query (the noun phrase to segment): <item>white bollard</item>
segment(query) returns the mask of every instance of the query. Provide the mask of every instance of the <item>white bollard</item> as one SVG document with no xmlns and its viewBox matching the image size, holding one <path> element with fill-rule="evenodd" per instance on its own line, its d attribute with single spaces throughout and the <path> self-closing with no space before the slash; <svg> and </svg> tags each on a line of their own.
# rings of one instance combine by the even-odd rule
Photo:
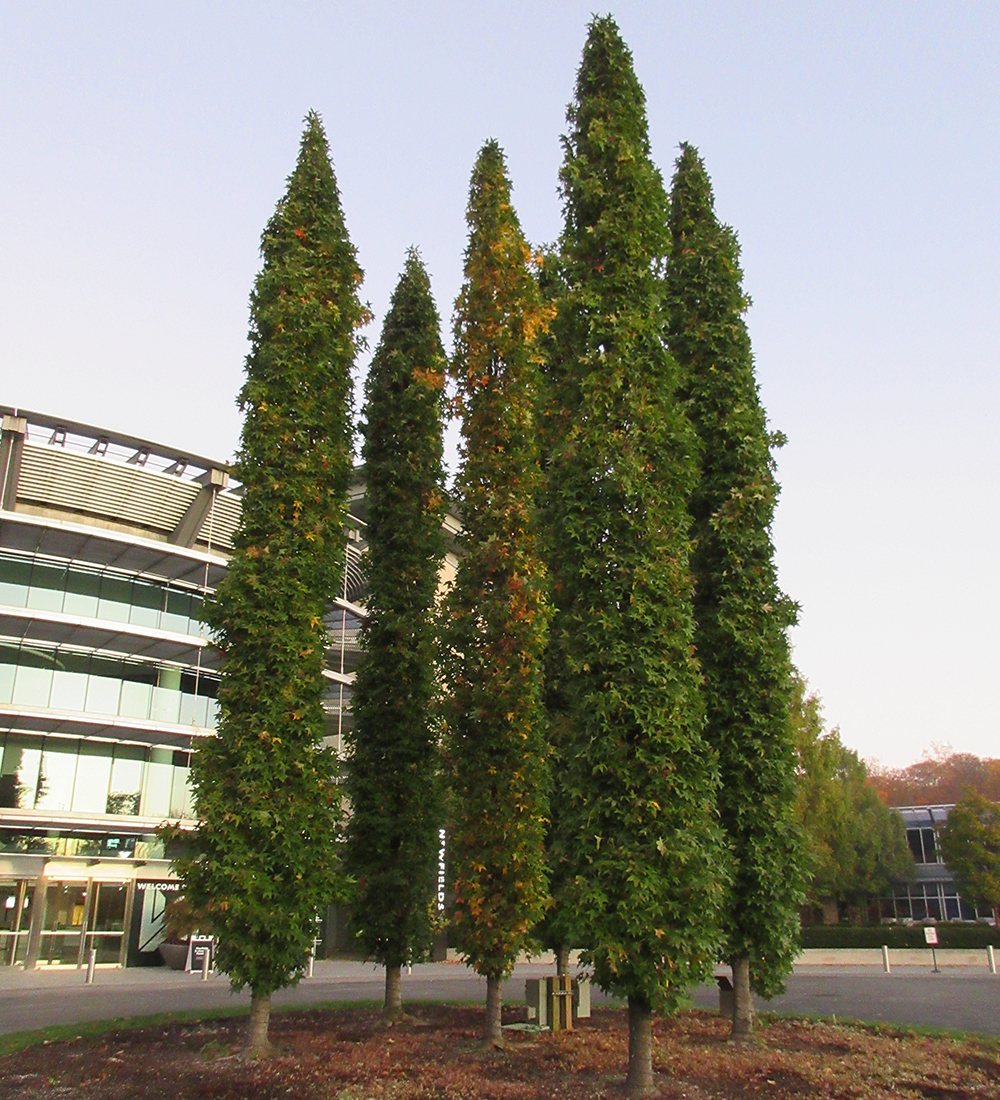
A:
<svg viewBox="0 0 1000 1100">
<path fill-rule="evenodd" d="M 202 970 L 201 981 L 209 981 L 210 957 L 210 950 L 208 946 L 205 946 L 203 950 Z"/>
<path fill-rule="evenodd" d="M 997 974 L 994 949 L 993 945 L 988 945 L 987 948 L 988 964 L 992 974 Z"/>
<path fill-rule="evenodd" d="M 889 954 L 889 949 L 887 945 L 882 945 L 882 953 L 884 972 L 887 974 L 891 973 Z"/>
<path fill-rule="evenodd" d="M 94 983 L 94 979 L 96 964 L 96 949 L 92 947 L 89 951 L 86 978 L 84 983 L 89 985 Z"/>
<path fill-rule="evenodd" d="M 307 977 L 311 979 L 314 975 L 314 967 L 315 957 L 312 953 L 309 955 L 308 962 Z"/>
</svg>

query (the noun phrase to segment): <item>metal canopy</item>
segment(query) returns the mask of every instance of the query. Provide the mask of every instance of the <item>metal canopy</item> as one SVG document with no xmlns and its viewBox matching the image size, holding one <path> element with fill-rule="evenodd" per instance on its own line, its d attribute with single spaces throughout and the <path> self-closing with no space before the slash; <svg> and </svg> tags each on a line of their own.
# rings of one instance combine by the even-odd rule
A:
<svg viewBox="0 0 1000 1100">
<path fill-rule="evenodd" d="M 29 643 L 33 641 L 64 645 L 193 666 L 198 665 L 205 670 L 217 670 L 221 662 L 220 656 L 207 639 L 100 619 L 79 617 L 34 609 L 0 607 L 0 636 Z"/>
<path fill-rule="evenodd" d="M 155 747 L 168 747 L 187 750 L 193 747 L 192 742 L 214 736 L 214 731 L 200 727 L 175 725 L 117 716 L 64 712 L 43 708 L 22 707 L 12 704 L 0 704 L 0 732 L 23 733 L 99 739 Z"/>
<path fill-rule="evenodd" d="M 221 556 L 123 533 L 26 514 L 0 510 L 0 547 L 30 554 L 34 553 L 107 567 L 170 581 L 178 581 L 200 588 L 205 584 L 206 564 L 208 568 L 207 586 L 214 590 L 226 571 L 227 559 Z"/>
</svg>

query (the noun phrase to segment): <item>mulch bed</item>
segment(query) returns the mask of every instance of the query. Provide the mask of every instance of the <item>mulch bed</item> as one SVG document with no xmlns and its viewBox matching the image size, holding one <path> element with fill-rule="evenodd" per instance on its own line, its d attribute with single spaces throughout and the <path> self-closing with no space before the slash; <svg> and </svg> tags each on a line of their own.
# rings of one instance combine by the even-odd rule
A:
<svg viewBox="0 0 1000 1100">
<path fill-rule="evenodd" d="M 627 1057 L 627 1016 L 622 1010 L 600 1009 L 574 1032 L 554 1035 L 507 1031 L 505 1050 L 484 1050 L 478 1042 L 483 1016 L 477 1008 L 413 1005 L 410 1019 L 391 1029 L 381 1028 L 377 1011 L 370 1009 L 275 1013 L 270 1026 L 277 1054 L 257 1063 L 239 1057 L 244 1018 L 195 1021 L 37 1045 L 0 1058 L 0 1096 L 7 1100 L 79 1096 L 88 1100 L 278 1100 L 532 1100 L 620 1098 Z M 729 1024 L 711 1013 L 689 1012 L 654 1023 L 654 1066 L 660 1098 L 870 1098 L 1000 1098 L 1000 1052 L 995 1041 L 922 1036 L 903 1031 L 803 1020 L 779 1019 L 759 1023 L 757 1044 L 741 1048 L 725 1042 Z"/>
</svg>

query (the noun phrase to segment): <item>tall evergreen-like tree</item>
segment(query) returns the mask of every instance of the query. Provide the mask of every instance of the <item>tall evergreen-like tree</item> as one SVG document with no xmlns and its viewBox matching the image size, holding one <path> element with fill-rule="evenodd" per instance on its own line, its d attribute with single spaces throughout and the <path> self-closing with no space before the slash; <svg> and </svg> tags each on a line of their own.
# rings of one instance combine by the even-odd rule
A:
<svg viewBox="0 0 1000 1100">
<path fill-rule="evenodd" d="M 229 569 L 207 613 L 224 655 L 218 735 L 202 744 L 191 767 L 200 825 L 193 839 L 193 855 L 179 865 L 187 895 L 196 910 L 206 913 L 218 938 L 219 963 L 236 989 L 252 987 L 249 1048 L 266 1051 L 271 992 L 300 979 L 310 953 L 317 911 L 335 895 L 338 873 L 335 844 L 340 800 L 333 781 L 335 762 L 322 746 L 325 729 L 323 659 L 327 643 L 323 613 L 336 592 L 344 555 L 344 522 L 352 453 L 351 371 L 367 311 L 357 296 L 362 274 L 347 232 L 321 120 L 309 113 L 294 173 L 262 237 L 263 266 L 251 297 L 250 351 L 239 402 L 246 416 L 235 471 L 245 491 Z"/>
<path fill-rule="evenodd" d="M 428 275 L 416 251 L 411 249 L 394 295 L 367 378 L 363 455 L 365 464 L 368 551 L 365 562 L 369 619 L 362 634 L 366 656 L 358 672 L 353 705 L 356 726 L 349 738 L 347 789 L 352 807 L 347 829 L 346 864 L 358 883 L 352 918 L 364 951 L 386 967 L 384 1015 L 389 1020 L 401 1014 L 400 965 L 425 958 L 433 937 L 437 830 L 442 820 L 439 755 L 431 715 L 435 694 L 435 652 L 434 603 L 443 544 L 442 410 L 446 363 Z"/>
<path fill-rule="evenodd" d="M 792 684 L 787 629 L 795 622 L 796 608 L 778 588 L 771 529 L 778 492 L 772 448 L 783 440 L 769 433 L 759 395 L 744 315 L 749 303 L 743 291 L 737 238 L 716 216 L 711 184 L 697 150 L 685 143 L 677 161 L 671 194 L 670 223 L 672 247 L 667 276 L 670 349 L 681 367 L 688 413 L 700 439 L 700 476 L 690 499 L 695 541 L 692 563 L 696 582 L 697 648 L 703 671 L 708 737 L 719 756 L 721 784 L 718 796 L 719 813 L 733 857 L 732 887 L 724 912 L 725 949 L 734 974 L 733 1039 L 748 1039 L 753 1023 L 751 989 L 767 998 L 781 990 L 798 948 L 798 906 L 803 902 L 802 839 L 795 821 L 795 746 L 789 718 Z"/>
<path fill-rule="evenodd" d="M 547 752 L 542 701 L 542 662 L 549 616 L 544 571 L 533 511 L 540 478 L 534 409 L 538 368 L 535 336 L 547 317 L 531 267 L 530 253 L 512 205 L 502 150 L 492 141 L 483 146 L 473 171 L 467 217 L 470 234 L 465 257 L 465 283 L 456 304 L 454 374 L 462 427 L 461 462 L 454 489 L 463 520 L 463 553 L 446 609 L 444 673 L 449 694 L 446 736 L 453 795 L 452 857 L 455 931 L 472 967 L 487 978 L 486 1041 L 500 1042 L 501 987 L 542 913 L 546 898 L 544 835 L 547 800 Z"/>
<path fill-rule="evenodd" d="M 705 738 L 694 637 L 687 502 L 695 483 L 695 437 L 676 394 L 680 371 L 664 345 L 664 265 L 668 249 L 667 199 L 660 174 L 650 160 L 644 96 L 613 18 L 600 16 L 591 22 L 569 117 L 561 179 L 565 214 L 560 260 L 566 287 L 554 323 L 550 383 L 547 509 L 556 618 L 552 630 L 573 744 L 566 758 L 567 814 L 575 814 L 572 893 L 598 984 L 629 1000 L 630 1044 L 627 1090 L 633 1096 L 651 1089 L 651 1011 L 672 1011 L 686 988 L 710 972 L 719 943 L 715 913 L 723 890 L 724 870 L 713 802 L 718 770 Z"/>
</svg>

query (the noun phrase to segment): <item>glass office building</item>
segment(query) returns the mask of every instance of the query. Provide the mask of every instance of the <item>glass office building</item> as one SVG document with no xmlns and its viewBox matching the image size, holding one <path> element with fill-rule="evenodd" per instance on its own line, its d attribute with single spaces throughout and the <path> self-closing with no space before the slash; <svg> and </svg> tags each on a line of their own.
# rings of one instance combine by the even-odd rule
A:
<svg viewBox="0 0 1000 1100">
<path fill-rule="evenodd" d="M 938 841 L 938 831 L 946 822 L 953 804 L 901 807 L 896 809 L 903 819 L 908 843 L 914 859 L 914 869 L 911 881 L 896 884 L 892 896 L 877 901 L 880 918 L 907 921 L 994 920 L 992 907 L 960 894 L 955 881 L 943 859 Z"/>
<path fill-rule="evenodd" d="M 150 962 L 163 935 L 163 907 L 177 888 L 158 828 L 168 821 L 187 831 L 195 826 L 188 776 L 192 754 L 216 726 L 219 661 L 202 620 L 202 606 L 224 573 L 240 509 L 240 488 L 230 481 L 225 464 L 139 439 L 18 409 L 4 408 L 0 459 L 0 965 L 82 965 L 93 947 L 100 963 Z M 327 741 L 338 750 L 350 719 L 350 697 L 363 615 L 359 561 L 365 549 L 362 488 L 352 488 L 342 591 L 328 613 Z"/>
</svg>

